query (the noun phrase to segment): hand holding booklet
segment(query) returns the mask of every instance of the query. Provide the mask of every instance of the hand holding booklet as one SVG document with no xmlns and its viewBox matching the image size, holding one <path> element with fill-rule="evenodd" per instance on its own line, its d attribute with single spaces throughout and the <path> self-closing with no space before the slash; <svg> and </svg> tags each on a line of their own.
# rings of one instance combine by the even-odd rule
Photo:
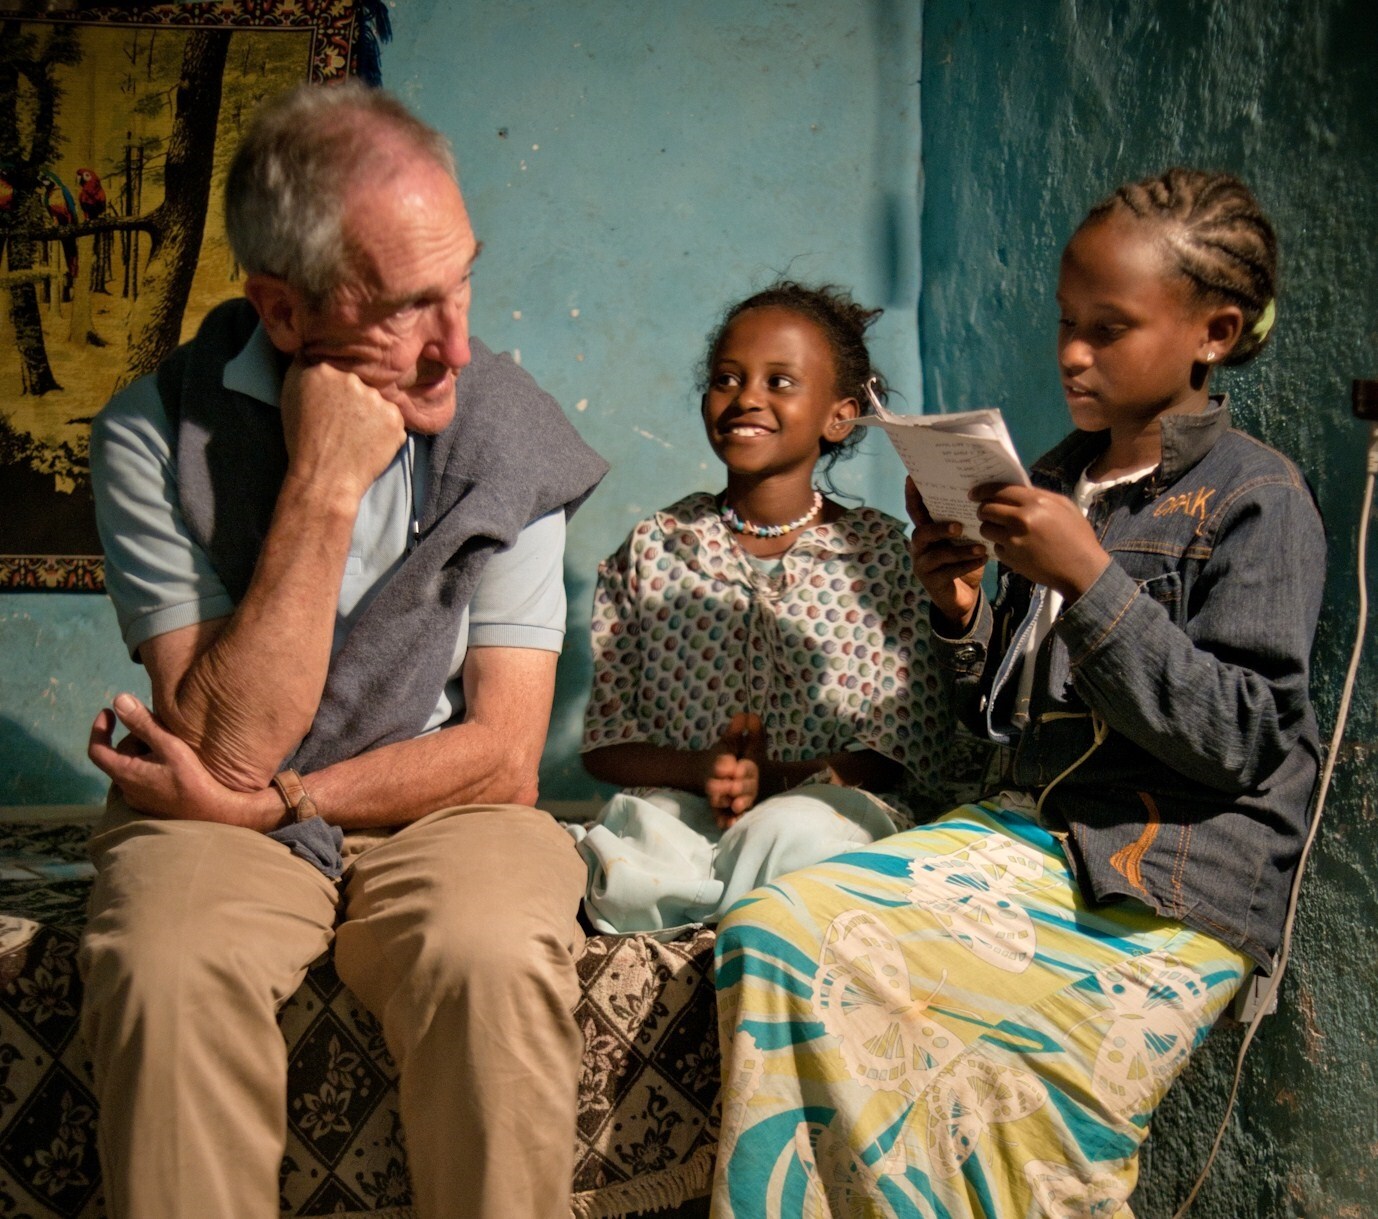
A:
<svg viewBox="0 0 1378 1219">
<path fill-rule="evenodd" d="M 858 424 L 878 427 L 885 431 L 923 499 L 928 512 L 935 521 L 956 521 L 962 525 L 962 538 L 983 545 L 976 503 L 967 497 L 971 488 L 984 483 L 1012 483 L 1029 486 L 1031 482 L 1018 456 L 998 407 L 938 415 L 899 415 L 885 409 L 868 382 L 867 391 L 876 414 L 856 419 Z"/>
</svg>

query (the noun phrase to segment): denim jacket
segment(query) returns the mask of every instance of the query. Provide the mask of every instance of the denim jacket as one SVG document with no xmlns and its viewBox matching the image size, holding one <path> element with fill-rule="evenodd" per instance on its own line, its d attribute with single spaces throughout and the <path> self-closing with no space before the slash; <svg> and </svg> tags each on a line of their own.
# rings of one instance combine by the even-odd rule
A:
<svg viewBox="0 0 1378 1219">
<path fill-rule="evenodd" d="M 1032 604 L 1047 591 L 1001 567 L 994 607 L 982 599 L 972 626 L 962 638 L 943 638 L 935 621 L 934 650 L 953 682 L 957 713 L 970 728 L 1012 749 L 1007 782 L 1044 797 L 1041 815 L 1060 836 L 1083 891 L 1096 902 L 1135 898 L 1159 914 L 1210 933 L 1270 968 L 1306 826 L 1320 752 L 1308 681 L 1309 657 L 1322 597 L 1326 537 L 1305 478 L 1285 456 L 1231 427 L 1226 399 L 1215 399 L 1203 413 L 1162 417 L 1162 465 L 1140 480 L 1112 487 L 1093 503 L 1088 518 L 1113 561 L 1085 594 L 1065 606 L 1038 652 L 1028 722 L 1017 730 L 1010 716 Z M 1066 494 L 1107 443 L 1108 433 L 1074 432 L 1033 466 L 1034 483 Z"/>
</svg>

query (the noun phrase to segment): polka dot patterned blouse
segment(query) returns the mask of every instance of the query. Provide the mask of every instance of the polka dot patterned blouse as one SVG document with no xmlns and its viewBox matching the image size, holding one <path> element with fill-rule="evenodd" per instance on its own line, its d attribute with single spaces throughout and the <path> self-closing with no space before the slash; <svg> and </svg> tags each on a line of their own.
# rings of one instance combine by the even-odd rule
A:
<svg viewBox="0 0 1378 1219">
<path fill-rule="evenodd" d="M 883 794 L 904 817 L 930 814 L 952 804 L 956 776 L 971 769 L 970 749 L 953 748 L 953 724 L 938 671 L 928 652 L 928 601 L 912 569 L 901 522 L 864 506 L 801 532 L 777 569 L 768 574 L 754 567 L 723 524 L 713 495 L 697 492 L 639 523 L 619 550 L 600 565 L 592 618 L 593 684 L 585 720 L 583 750 L 635 741 L 684 750 L 706 750 L 720 739 L 735 712 L 752 710 L 763 718 L 769 755 L 785 762 L 820 757 L 849 748 L 869 748 L 903 765 L 909 779 L 902 792 Z"/>
</svg>

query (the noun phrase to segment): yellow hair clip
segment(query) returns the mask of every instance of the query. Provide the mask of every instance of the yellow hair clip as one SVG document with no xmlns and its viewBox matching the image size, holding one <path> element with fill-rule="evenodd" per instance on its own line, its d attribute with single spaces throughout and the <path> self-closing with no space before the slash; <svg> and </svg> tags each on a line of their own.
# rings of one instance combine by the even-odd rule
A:
<svg viewBox="0 0 1378 1219">
<path fill-rule="evenodd" d="M 1252 328 L 1251 334 L 1261 342 L 1270 332 L 1276 320 L 1275 298 L 1270 300 Z"/>
</svg>

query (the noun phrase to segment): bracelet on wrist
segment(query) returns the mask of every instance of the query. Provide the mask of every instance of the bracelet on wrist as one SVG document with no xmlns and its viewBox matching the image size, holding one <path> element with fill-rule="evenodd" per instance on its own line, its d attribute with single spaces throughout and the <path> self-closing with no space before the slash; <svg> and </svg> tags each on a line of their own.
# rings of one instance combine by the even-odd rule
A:
<svg viewBox="0 0 1378 1219">
<path fill-rule="evenodd" d="M 288 815 L 289 823 L 293 824 L 302 822 L 318 815 L 318 809 L 308 793 L 300 776 L 295 770 L 288 768 L 275 775 L 272 780 L 272 785 L 283 800 Z"/>
</svg>

